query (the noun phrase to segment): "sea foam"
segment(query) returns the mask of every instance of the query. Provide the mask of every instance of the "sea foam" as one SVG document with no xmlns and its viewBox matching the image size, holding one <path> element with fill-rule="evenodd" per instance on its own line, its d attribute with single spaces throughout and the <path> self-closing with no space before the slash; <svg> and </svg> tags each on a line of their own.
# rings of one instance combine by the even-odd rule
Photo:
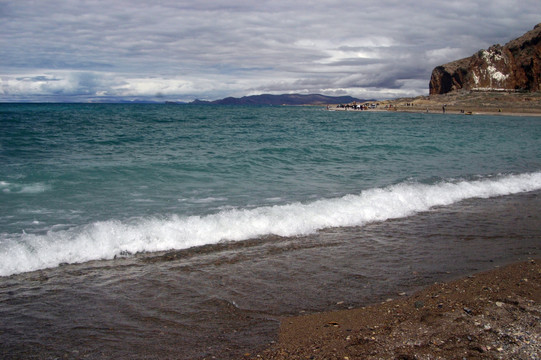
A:
<svg viewBox="0 0 541 360">
<path fill-rule="evenodd" d="M 439 206 L 449 205 L 465 199 L 493 197 L 537 190 L 541 189 L 541 172 L 486 178 L 473 181 L 448 181 L 430 185 L 417 183 L 402 183 L 383 188 L 375 188 L 337 198 L 323 199 L 308 203 L 295 203 L 246 209 L 229 209 L 205 216 L 180 216 L 174 215 L 163 218 L 141 218 L 127 222 L 110 220 L 58 231 L 49 231 L 46 235 L 26 234 L 2 234 L 0 240 L 0 276 L 3 276 L 57 266 L 63 263 L 76 263 L 100 259 L 111 259 L 123 253 L 151 252 L 187 248 L 226 241 L 239 241 L 272 234 L 282 236 L 295 236 L 311 234 L 325 228 L 363 225 L 369 223 L 405 217 Z"/>
<path fill-rule="evenodd" d="M 11 193 L 16 194 L 35 194 L 44 192 L 50 190 L 50 185 L 45 184 L 41 183 L 21 184 L 11 183 L 4 181 L 0 181 L 0 191 L 7 194 Z"/>
</svg>

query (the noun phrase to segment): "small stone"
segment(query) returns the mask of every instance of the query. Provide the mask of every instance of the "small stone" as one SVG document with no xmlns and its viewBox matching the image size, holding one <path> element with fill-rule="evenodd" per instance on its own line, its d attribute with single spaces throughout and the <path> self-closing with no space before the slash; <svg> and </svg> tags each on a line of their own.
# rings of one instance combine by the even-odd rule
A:
<svg viewBox="0 0 541 360">
<path fill-rule="evenodd" d="M 495 304 L 497 305 L 495 306 L 502 307 L 504 304 L 502 302 L 497 301 Z"/>
<path fill-rule="evenodd" d="M 404 296 L 407 294 L 405 292 L 401 292 L 397 294 L 400 296 Z"/>
</svg>

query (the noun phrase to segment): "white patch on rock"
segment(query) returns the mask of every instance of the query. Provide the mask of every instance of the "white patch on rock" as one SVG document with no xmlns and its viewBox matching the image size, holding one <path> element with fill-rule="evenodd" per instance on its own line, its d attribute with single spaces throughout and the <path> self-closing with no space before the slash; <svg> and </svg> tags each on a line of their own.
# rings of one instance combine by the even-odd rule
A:
<svg viewBox="0 0 541 360">
<path fill-rule="evenodd" d="M 492 66 L 488 66 L 487 69 L 491 79 L 493 79 L 499 82 L 504 81 L 508 78 L 509 75 L 503 74 L 502 72 L 498 71 L 496 67 Z"/>
<path fill-rule="evenodd" d="M 482 57 L 487 63 L 491 63 L 495 61 L 500 61 L 504 59 L 502 55 L 500 53 L 490 50 L 483 50 L 482 53 Z"/>
<path fill-rule="evenodd" d="M 477 87 L 479 84 L 479 78 L 475 72 L 472 72 L 472 76 L 475 84 Z"/>
</svg>

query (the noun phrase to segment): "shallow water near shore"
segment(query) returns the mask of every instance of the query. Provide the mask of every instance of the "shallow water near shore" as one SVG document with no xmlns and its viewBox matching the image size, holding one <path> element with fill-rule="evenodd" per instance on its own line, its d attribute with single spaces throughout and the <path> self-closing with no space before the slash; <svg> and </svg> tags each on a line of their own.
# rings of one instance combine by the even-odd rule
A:
<svg viewBox="0 0 541 360">
<path fill-rule="evenodd" d="M 541 209 L 541 118 L 378 113 L 327 112 L 317 108 L 273 107 L 264 108 L 145 105 L 47 105 L 1 104 L 0 161 L 0 317 L 0 343 L 5 358 L 221 358 L 236 358 L 274 341 L 281 316 L 366 305 L 439 281 L 540 255 Z"/>
<path fill-rule="evenodd" d="M 529 192 L 524 194 L 463 202 L 406 218 L 358 227 L 328 229 L 315 235 L 289 238 L 269 237 L 250 241 L 215 245 L 194 249 L 142 255 L 126 259 L 99 261 L 18 275 L 0 279 L 0 315 L 3 319 L 0 331 L 4 358 L 160 358 L 194 359 L 203 358 L 236 359 L 263 348 L 276 339 L 280 317 L 289 315 L 364 306 L 392 298 L 403 292 L 410 294 L 425 285 L 488 269 L 514 261 L 541 257 L 541 192 Z"/>
</svg>

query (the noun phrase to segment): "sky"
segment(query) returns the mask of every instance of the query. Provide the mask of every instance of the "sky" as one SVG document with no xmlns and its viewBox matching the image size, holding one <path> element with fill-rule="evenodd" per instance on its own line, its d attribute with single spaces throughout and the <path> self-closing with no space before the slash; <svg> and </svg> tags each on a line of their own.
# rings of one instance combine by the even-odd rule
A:
<svg viewBox="0 0 541 360">
<path fill-rule="evenodd" d="M 349 95 L 365 99 L 382 99 L 427 95 L 431 71 L 436 66 L 471 55 L 496 43 L 504 44 L 530 30 L 541 21 L 541 1 L 537 0 L 361 0 L 353 1 L 257 0 L 199 0 L 195 1 L 175 0 L 153 1 L 131 0 L 0 0 L 0 102 L 35 101 L 81 102 L 133 100 L 170 101 L 214 100 L 230 96 L 237 97 L 267 93 L 274 94 L 298 93 L 336 96 Z"/>
</svg>

